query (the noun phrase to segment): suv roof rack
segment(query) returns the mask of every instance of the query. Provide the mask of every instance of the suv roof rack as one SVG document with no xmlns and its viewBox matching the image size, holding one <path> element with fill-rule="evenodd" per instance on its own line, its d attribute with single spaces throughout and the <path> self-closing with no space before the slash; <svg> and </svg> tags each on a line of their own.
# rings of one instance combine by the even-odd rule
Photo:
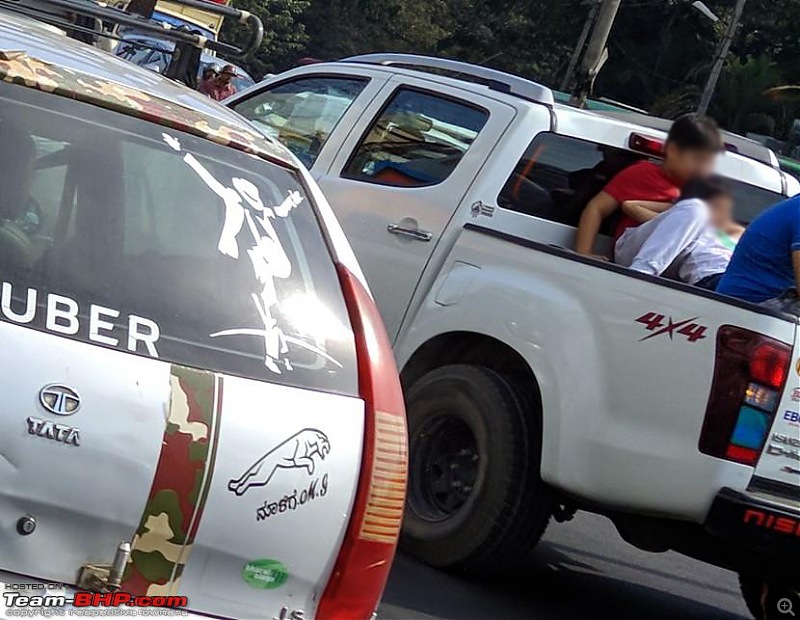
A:
<svg viewBox="0 0 800 620">
<path fill-rule="evenodd" d="M 251 30 L 249 42 L 241 48 L 218 40 L 212 40 L 191 30 L 172 26 L 133 11 L 115 7 L 91 0 L 0 0 L 0 7 L 50 24 L 70 32 L 113 39 L 122 39 L 116 29 L 120 26 L 175 43 L 175 51 L 165 75 L 184 82 L 191 86 L 195 85 L 201 49 L 210 49 L 236 61 L 244 60 L 254 53 L 262 42 L 264 31 L 262 22 L 258 17 L 246 11 L 204 0 L 169 0 L 174 4 L 199 9 L 213 14 L 232 18 L 241 23 L 249 25 Z M 79 24 L 69 17 L 75 15 L 96 19 L 105 24 L 112 24 L 113 30 L 109 32 L 103 28 L 99 30 Z"/>
<path fill-rule="evenodd" d="M 497 70 L 454 60 L 410 54 L 377 53 L 354 56 L 342 59 L 342 62 L 346 62 L 395 66 L 414 70 L 441 71 L 456 79 L 481 83 L 496 91 L 506 93 L 526 100 L 550 106 L 555 104 L 552 90 L 541 84 Z"/>
</svg>

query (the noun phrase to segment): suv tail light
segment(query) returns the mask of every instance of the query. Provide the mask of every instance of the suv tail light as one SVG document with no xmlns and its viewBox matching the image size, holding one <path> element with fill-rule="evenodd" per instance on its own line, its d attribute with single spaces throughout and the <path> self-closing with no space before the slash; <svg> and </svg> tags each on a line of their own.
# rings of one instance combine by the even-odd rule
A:
<svg viewBox="0 0 800 620">
<path fill-rule="evenodd" d="M 360 393 L 366 404 L 364 447 L 361 472 L 350 522 L 330 579 L 320 600 L 317 616 L 320 620 L 368 620 L 374 612 L 384 589 L 395 552 L 404 508 L 408 449 L 404 402 L 390 343 L 375 304 L 359 280 L 341 264 L 336 264 L 356 340 Z"/>
<path fill-rule="evenodd" d="M 708 455 L 752 466 L 756 464 L 772 424 L 788 374 L 791 357 L 791 347 L 776 340 L 751 331 L 731 326 L 722 326 L 718 332 L 717 339 L 716 361 L 712 386 L 699 444 L 700 451 Z"/>
</svg>

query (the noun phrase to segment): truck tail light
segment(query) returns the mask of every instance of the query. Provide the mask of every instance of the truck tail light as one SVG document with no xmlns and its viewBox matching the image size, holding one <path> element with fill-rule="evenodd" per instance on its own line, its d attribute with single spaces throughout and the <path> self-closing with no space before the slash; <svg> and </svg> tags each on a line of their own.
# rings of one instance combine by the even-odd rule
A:
<svg viewBox="0 0 800 620">
<path fill-rule="evenodd" d="M 788 345 L 754 332 L 732 326 L 723 326 L 718 330 L 715 368 L 712 386 L 699 443 L 699 450 L 706 454 L 746 465 L 755 466 L 769 432 L 789 370 L 791 349 Z"/>
<path fill-rule="evenodd" d="M 341 264 L 336 264 L 356 340 L 360 393 L 366 404 L 364 447 L 358 488 L 349 525 L 331 576 L 319 603 L 317 617 L 321 620 L 368 620 L 376 609 L 386 583 L 398 540 L 405 501 L 408 447 L 404 401 L 390 343 L 375 304 L 360 281 Z"/>
<path fill-rule="evenodd" d="M 641 134 L 636 133 L 632 133 L 629 139 L 629 148 L 636 151 L 655 157 L 664 157 L 665 144 L 662 140 Z"/>
<path fill-rule="evenodd" d="M 782 387 L 787 377 L 791 351 L 783 345 L 776 345 L 764 341 L 755 348 L 750 361 L 750 372 L 753 379 L 762 384 L 774 388 Z"/>
</svg>

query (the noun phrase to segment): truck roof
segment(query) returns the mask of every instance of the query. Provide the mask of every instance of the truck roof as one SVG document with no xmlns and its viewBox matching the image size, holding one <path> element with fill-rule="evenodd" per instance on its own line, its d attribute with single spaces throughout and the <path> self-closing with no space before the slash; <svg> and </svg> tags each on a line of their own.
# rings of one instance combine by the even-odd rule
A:
<svg viewBox="0 0 800 620">
<path fill-rule="evenodd" d="M 8 54 L 20 52 L 31 58 L 63 70 L 88 76 L 102 83 L 119 86 L 145 95 L 154 100 L 186 111 L 186 113 L 216 121 L 220 126 L 240 132 L 244 135 L 262 137 L 247 120 L 208 97 L 181 84 L 95 48 L 70 38 L 57 30 L 34 19 L 18 15 L 8 10 L 0 9 L 0 51 Z M 277 142 L 269 140 L 269 152 L 283 163 L 295 167 L 295 160 L 285 148 Z"/>
<path fill-rule="evenodd" d="M 775 168 L 779 167 L 778 158 L 772 150 L 756 141 L 746 137 L 726 130 L 721 130 L 722 135 L 727 147 L 733 151 L 771 166 Z M 668 131 L 673 121 L 640 112 L 621 110 L 603 110 L 599 112 L 607 117 L 633 122 L 650 128 Z"/>
<path fill-rule="evenodd" d="M 623 149 L 633 150 L 628 142 L 634 133 L 666 142 L 668 126 L 659 128 L 637 122 L 638 114 L 628 114 L 610 115 L 605 112 L 584 110 L 565 105 L 556 104 L 555 111 L 557 119 L 558 133 Z M 800 193 L 800 182 L 786 174 L 776 167 L 750 156 L 735 152 L 727 151 L 719 159 L 716 170 L 724 176 L 731 178 L 787 196 L 791 196 Z"/>
<path fill-rule="evenodd" d="M 550 106 L 555 103 L 553 91 L 548 87 L 531 80 L 490 68 L 450 59 L 408 54 L 386 53 L 374 53 L 343 59 L 343 62 L 367 64 L 392 67 L 407 67 L 413 71 L 421 71 L 445 76 L 452 75 L 457 81 L 464 82 L 477 83 L 491 90 L 508 94 L 517 98 Z"/>
<path fill-rule="evenodd" d="M 536 105 L 544 105 L 553 110 L 557 133 L 629 150 L 630 134 L 637 133 L 664 141 L 671 121 L 629 111 L 616 113 L 581 109 L 555 102 L 553 91 L 547 87 L 527 79 L 463 62 L 405 54 L 371 54 L 318 65 L 325 68 L 344 67 L 351 69 L 354 64 L 369 65 L 372 69 L 393 74 L 425 79 L 470 92 L 478 92 L 523 110 Z M 775 154 L 745 138 L 729 132 L 723 132 L 726 142 L 736 147 L 734 152 L 728 151 L 719 163 L 719 172 L 725 176 L 738 179 L 746 183 L 788 196 L 800 193 L 800 182 L 780 171 Z"/>
</svg>

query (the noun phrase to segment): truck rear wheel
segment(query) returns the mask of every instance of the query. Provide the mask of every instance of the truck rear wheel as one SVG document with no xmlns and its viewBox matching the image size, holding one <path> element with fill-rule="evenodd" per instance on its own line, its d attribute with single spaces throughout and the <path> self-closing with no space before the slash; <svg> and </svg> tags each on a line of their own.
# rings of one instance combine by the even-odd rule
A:
<svg viewBox="0 0 800 620">
<path fill-rule="evenodd" d="M 525 558 L 544 532 L 552 510 L 552 493 L 540 478 L 541 423 L 538 413 L 527 411 L 523 400 L 506 380 L 494 371 L 479 366 L 453 365 L 433 370 L 416 382 L 406 394 L 410 444 L 409 484 L 401 543 L 405 551 L 430 565 L 468 572 L 480 570 L 481 574 L 506 570 Z"/>
<path fill-rule="evenodd" d="M 789 584 L 771 580 L 754 574 L 742 573 L 739 577 L 741 591 L 748 609 L 756 620 L 782 620 L 791 616 L 790 611 L 796 614 L 800 606 L 800 578 L 793 584 Z"/>
</svg>

